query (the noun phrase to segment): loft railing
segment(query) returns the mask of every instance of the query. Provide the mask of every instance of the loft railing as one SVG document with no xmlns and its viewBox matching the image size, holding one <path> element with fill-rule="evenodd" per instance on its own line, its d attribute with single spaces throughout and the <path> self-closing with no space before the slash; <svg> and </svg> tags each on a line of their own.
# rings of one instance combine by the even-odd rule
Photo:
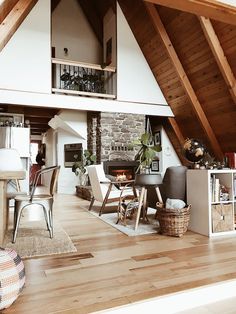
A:
<svg viewBox="0 0 236 314">
<path fill-rule="evenodd" d="M 115 82 L 114 84 L 116 68 L 108 66 L 104 67 L 94 64 L 85 63 L 81 63 L 73 61 L 54 58 L 52 58 L 52 93 L 59 93 L 84 96 L 97 97 L 116 99 L 115 90 Z"/>
</svg>

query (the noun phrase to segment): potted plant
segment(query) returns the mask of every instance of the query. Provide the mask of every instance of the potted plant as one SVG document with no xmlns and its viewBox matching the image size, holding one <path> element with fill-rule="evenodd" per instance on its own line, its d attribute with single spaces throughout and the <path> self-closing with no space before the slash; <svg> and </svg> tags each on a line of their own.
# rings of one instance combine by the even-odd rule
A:
<svg viewBox="0 0 236 314">
<path fill-rule="evenodd" d="M 88 181 L 88 176 L 86 167 L 96 162 L 96 156 L 92 154 L 89 150 L 84 150 L 81 161 L 78 160 L 79 155 L 74 155 L 75 161 L 72 167 L 72 172 L 74 172 L 79 178 L 79 184 L 82 185 L 86 185 Z"/>
<path fill-rule="evenodd" d="M 155 145 L 153 136 L 150 133 L 146 132 L 142 134 L 140 138 L 132 142 L 131 147 L 139 147 L 139 149 L 136 155 L 135 156 L 135 160 L 139 162 L 139 165 L 137 169 L 136 173 L 140 172 L 141 173 L 150 173 L 150 167 L 153 160 L 158 160 L 158 158 L 156 155 L 156 153 L 161 151 L 162 149 L 160 145 Z"/>
</svg>

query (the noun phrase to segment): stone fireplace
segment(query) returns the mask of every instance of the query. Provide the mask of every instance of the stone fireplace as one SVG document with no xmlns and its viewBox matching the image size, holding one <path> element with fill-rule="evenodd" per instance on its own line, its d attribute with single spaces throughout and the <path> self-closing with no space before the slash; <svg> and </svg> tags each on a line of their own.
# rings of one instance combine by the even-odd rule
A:
<svg viewBox="0 0 236 314">
<path fill-rule="evenodd" d="M 121 160 L 117 160 L 111 161 L 108 160 L 103 162 L 104 168 L 105 173 L 113 176 L 117 178 L 121 178 L 124 180 L 131 180 L 135 178 L 135 173 L 138 166 L 138 162 L 134 161 L 130 161 L 126 160 L 125 161 Z"/>
<path fill-rule="evenodd" d="M 106 113 L 90 112 L 88 115 L 88 149 L 97 155 L 97 162 L 103 162 L 105 172 L 112 175 L 117 175 L 125 173 L 127 174 L 127 178 L 133 178 L 138 163 L 133 160 L 137 151 L 129 148 L 129 144 L 134 140 L 140 137 L 140 135 L 144 133 L 145 129 L 145 115 L 117 113 Z"/>
</svg>

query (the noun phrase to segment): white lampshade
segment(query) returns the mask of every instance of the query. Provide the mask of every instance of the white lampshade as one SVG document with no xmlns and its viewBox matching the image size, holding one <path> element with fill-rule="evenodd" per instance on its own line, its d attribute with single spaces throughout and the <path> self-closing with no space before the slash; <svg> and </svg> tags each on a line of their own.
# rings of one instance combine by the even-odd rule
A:
<svg viewBox="0 0 236 314">
<path fill-rule="evenodd" d="M 21 159 L 19 154 L 18 151 L 12 148 L 1 148 L 0 151 L 0 171 L 23 171 L 23 167 Z"/>
</svg>

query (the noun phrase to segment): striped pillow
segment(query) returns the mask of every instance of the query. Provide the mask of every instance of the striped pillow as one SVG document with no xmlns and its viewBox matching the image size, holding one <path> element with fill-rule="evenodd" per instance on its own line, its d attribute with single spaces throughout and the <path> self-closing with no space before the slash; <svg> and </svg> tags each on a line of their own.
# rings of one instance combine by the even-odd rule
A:
<svg viewBox="0 0 236 314">
<path fill-rule="evenodd" d="M 25 270 L 24 265 L 20 257 L 14 250 L 5 248 L 7 249 L 0 248 L 0 310 L 8 307 L 15 301 L 22 290 L 24 286 L 25 282 Z"/>
</svg>

